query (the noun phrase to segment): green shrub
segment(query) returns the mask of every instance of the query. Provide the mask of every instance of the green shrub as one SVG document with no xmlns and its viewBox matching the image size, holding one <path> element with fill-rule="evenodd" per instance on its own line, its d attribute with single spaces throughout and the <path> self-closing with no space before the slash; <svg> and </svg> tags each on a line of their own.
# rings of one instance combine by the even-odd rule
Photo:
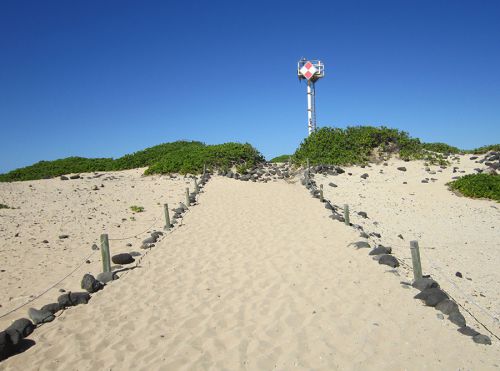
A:
<svg viewBox="0 0 500 371">
<path fill-rule="evenodd" d="M 217 168 L 227 170 L 233 166 L 242 166 L 251 167 L 264 160 L 261 154 L 253 147 L 247 143 L 243 144 L 237 143 L 224 143 L 226 144 L 204 146 L 197 148 L 186 148 L 176 152 L 175 154 L 165 157 L 148 168 L 145 174 L 166 173 L 177 172 L 183 174 L 190 173 L 194 174 L 199 173 L 203 170 L 204 165 L 213 169 Z"/>
<path fill-rule="evenodd" d="M 43 179 L 51 178 L 70 173 L 80 173 L 98 171 L 109 171 L 112 167 L 113 159 L 109 158 L 101 158 L 91 159 L 79 157 L 69 157 L 64 159 L 60 159 L 53 161 L 42 161 L 26 167 L 14 170 L 8 173 L 0 175 L 0 181 L 19 181 Z"/>
<path fill-rule="evenodd" d="M 470 175 L 467 175 L 447 184 L 451 189 L 459 192 L 465 196 L 475 198 L 486 198 L 498 201 L 500 202 L 500 175 L 484 174 L 474 174 Z"/>
<path fill-rule="evenodd" d="M 0 203 L 0 209 L 10 209 L 10 207 L 8 205 Z"/>
<path fill-rule="evenodd" d="M 419 140 L 411 137 L 406 132 L 384 127 L 358 126 L 343 129 L 328 127 L 324 127 L 314 132 L 302 142 L 293 156 L 293 161 L 297 163 L 304 164 L 308 158 L 311 164 L 332 164 L 341 165 L 360 164 L 367 163 L 375 148 L 381 153 L 399 153 L 400 157 L 404 159 L 413 159 L 424 158 L 425 154 Z"/>
<path fill-rule="evenodd" d="M 130 206 L 130 208 L 133 212 L 138 213 L 142 212 L 144 211 L 144 207 L 140 206 L 132 205 L 134 206 Z"/>
<path fill-rule="evenodd" d="M 236 165 L 243 165 L 250 167 L 264 160 L 261 154 L 249 144 L 231 143 L 216 145 L 206 145 L 200 142 L 192 141 L 177 141 L 170 143 L 165 143 L 121 157 L 115 160 L 110 158 L 96 159 L 90 159 L 78 157 L 72 157 L 51 161 L 41 161 L 33 165 L 23 168 L 14 170 L 8 173 L 0 175 L 0 181 L 18 181 L 50 178 L 71 173 L 80 173 L 98 171 L 116 171 L 144 167 L 149 167 L 144 174 L 167 173 L 200 173 L 205 165 L 209 168 L 223 168 L 228 169 Z"/>
<path fill-rule="evenodd" d="M 431 151 L 446 154 L 457 154 L 461 152 L 462 152 L 459 148 L 449 145 L 445 143 L 435 142 L 437 143 L 424 143 L 422 144 L 423 148 L 429 151 Z"/>
<path fill-rule="evenodd" d="M 479 154 L 484 154 L 490 151 L 500 151 L 500 144 L 494 144 L 490 145 L 486 145 L 472 150 L 465 151 L 466 153 Z"/>
<path fill-rule="evenodd" d="M 288 155 L 284 154 L 286 155 L 282 155 L 275 157 L 274 158 L 270 160 L 270 162 L 275 163 L 279 163 L 288 162 L 291 156 L 292 155 Z"/>
</svg>

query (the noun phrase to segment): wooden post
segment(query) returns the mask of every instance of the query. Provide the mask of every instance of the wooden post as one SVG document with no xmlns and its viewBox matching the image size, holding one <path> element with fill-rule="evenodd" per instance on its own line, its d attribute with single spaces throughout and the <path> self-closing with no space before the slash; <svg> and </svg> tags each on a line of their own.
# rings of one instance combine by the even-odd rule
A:
<svg viewBox="0 0 500 371">
<path fill-rule="evenodd" d="M 310 163 L 308 157 L 307 160 L 307 172 L 309 178 L 310 172 Z"/>
<path fill-rule="evenodd" d="M 199 193 L 199 188 L 197 180 L 197 178 L 194 178 L 194 188 L 196 193 Z"/>
<path fill-rule="evenodd" d="M 321 184 L 320 187 L 320 202 L 324 202 L 323 189 L 323 184 Z"/>
<path fill-rule="evenodd" d="M 101 234 L 100 238 L 101 242 L 101 251 L 103 267 L 103 272 L 110 272 L 111 270 L 110 255 L 108 234 Z"/>
<path fill-rule="evenodd" d="M 166 231 L 170 230 L 171 224 L 169 214 L 168 204 L 164 204 L 165 223 L 164 230 Z"/>
<path fill-rule="evenodd" d="M 344 207 L 344 215 L 345 223 L 346 225 L 350 225 L 349 208 L 348 204 L 345 204 Z"/>
<path fill-rule="evenodd" d="M 207 174 L 206 173 L 206 164 L 204 164 L 203 167 L 203 175 Z"/>
<path fill-rule="evenodd" d="M 190 205 L 189 193 L 189 189 L 187 186 L 186 191 L 186 206 L 189 207 Z"/>
<path fill-rule="evenodd" d="M 420 256 L 419 249 L 418 241 L 410 241 L 410 248 L 411 252 L 413 269 L 414 279 L 415 280 L 422 278 L 422 272 Z"/>
</svg>

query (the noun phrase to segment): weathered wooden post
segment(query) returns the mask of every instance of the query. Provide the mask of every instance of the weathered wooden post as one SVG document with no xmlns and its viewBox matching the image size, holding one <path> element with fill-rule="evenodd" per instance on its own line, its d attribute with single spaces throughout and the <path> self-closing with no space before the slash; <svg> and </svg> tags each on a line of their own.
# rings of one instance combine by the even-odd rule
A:
<svg viewBox="0 0 500 371">
<path fill-rule="evenodd" d="M 324 200 L 323 189 L 323 184 L 321 184 L 320 187 L 320 202 L 322 202 L 323 204 Z"/>
<path fill-rule="evenodd" d="M 310 172 L 310 165 L 309 158 L 307 158 L 307 172 L 309 178 Z"/>
<path fill-rule="evenodd" d="M 203 167 L 203 175 L 207 174 L 206 173 L 206 164 L 204 164 Z"/>
<path fill-rule="evenodd" d="M 101 251 L 103 267 L 103 272 L 110 272 L 111 270 L 110 255 L 108 234 L 101 234 L 100 238 L 101 242 Z"/>
<path fill-rule="evenodd" d="M 190 205 L 189 189 L 187 186 L 186 191 L 186 206 L 189 207 Z"/>
<path fill-rule="evenodd" d="M 420 257 L 418 241 L 410 241 L 410 248 L 411 252 L 413 269 L 414 279 L 415 280 L 422 278 L 422 272 L 421 261 Z"/>
<path fill-rule="evenodd" d="M 196 176 L 194 179 L 194 188 L 196 193 L 198 194 L 199 192 L 199 188 Z"/>
<path fill-rule="evenodd" d="M 168 204 L 164 204 L 165 223 L 164 230 L 166 231 L 170 230 L 171 224 L 169 214 Z"/>
<path fill-rule="evenodd" d="M 345 223 L 346 225 L 350 225 L 349 208 L 348 204 L 345 204 L 344 207 L 344 215 Z"/>
</svg>

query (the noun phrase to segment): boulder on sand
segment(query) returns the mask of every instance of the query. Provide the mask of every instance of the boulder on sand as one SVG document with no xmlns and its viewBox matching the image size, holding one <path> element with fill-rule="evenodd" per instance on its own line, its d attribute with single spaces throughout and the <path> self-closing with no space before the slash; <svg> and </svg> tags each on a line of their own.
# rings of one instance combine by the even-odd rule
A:
<svg viewBox="0 0 500 371">
<path fill-rule="evenodd" d="M 136 260 L 128 253 L 121 253 L 113 256 L 112 259 L 111 259 L 114 264 L 124 265 L 125 264 L 130 264 L 134 262 Z"/>
</svg>

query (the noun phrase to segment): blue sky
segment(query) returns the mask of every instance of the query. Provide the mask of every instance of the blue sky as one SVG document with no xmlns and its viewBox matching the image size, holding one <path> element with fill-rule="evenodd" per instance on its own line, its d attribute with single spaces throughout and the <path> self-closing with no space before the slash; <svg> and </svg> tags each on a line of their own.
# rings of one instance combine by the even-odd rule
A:
<svg viewBox="0 0 500 371">
<path fill-rule="evenodd" d="M 116 157 L 160 143 L 182 139 L 200 140 L 210 144 L 231 141 L 250 142 L 268 157 L 293 152 L 307 134 L 305 85 L 296 79 L 296 62 L 300 57 L 319 58 L 325 63 L 326 77 L 317 84 L 317 113 L 319 126 L 384 125 L 404 130 L 426 141 L 444 141 L 466 149 L 500 141 L 500 1 L 442 1 L 436 0 L 404 1 L 150 1 L 102 0 L 42 1 L 2 0 L 0 9 L 0 173 L 36 162 L 77 155 L 87 157 Z"/>
</svg>

